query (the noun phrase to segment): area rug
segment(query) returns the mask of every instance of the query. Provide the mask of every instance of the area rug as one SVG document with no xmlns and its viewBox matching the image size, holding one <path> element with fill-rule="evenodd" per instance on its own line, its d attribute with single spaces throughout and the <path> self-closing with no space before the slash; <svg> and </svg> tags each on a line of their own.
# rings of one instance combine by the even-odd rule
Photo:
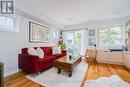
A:
<svg viewBox="0 0 130 87">
<path fill-rule="evenodd" d="M 46 87 L 80 87 L 81 84 L 83 79 L 88 66 L 88 65 L 84 63 L 81 63 L 74 68 L 74 69 L 71 77 L 68 77 L 68 73 L 64 71 L 61 72 L 61 74 L 57 74 L 57 68 L 54 68 L 54 67 L 47 70 L 41 73 L 35 77 L 35 78 L 30 75 L 26 76 L 27 78 Z"/>
<path fill-rule="evenodd" d="M 96 80 L 90 80 L 86 81 L 85 85 L 83 86 L 86 87 L 130 87 L 130 84 L 129 84 L 121 79 L 120 77 L 116 75 L 112 75 L 111 77 L 101 77 Z"/>
</svg>

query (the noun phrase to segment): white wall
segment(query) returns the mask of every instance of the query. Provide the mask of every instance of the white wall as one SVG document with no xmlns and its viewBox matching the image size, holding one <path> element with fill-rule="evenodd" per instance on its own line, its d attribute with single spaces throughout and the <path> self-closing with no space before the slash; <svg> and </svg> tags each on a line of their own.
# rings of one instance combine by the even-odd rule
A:
<svg viewBox="0 0 130 87">
<path fill-rule="evenodd" d="M 51 42 L 49 43 L 29 43 L 29 21 L 31 21 L 38 22 L 39 24 L 39 21 L 33 20 L 30 19 L 23 16 L 18 16 L 19 18 L 19 31 L 18 33 L 14 32 L 1 32 L 0 30 L 0 61 L 3 62 L 4 62 L 4 75 L 6 76 L 10 74 L 14 73 L 18 71 L 18 54 L 22 51 L 20 50 L 24 47 L 35 46 L 44 46 L 55 45 L 57 44 L 56 40 L 57 42 L 57 39 L 54 40 L 52 37 L 52 29 L 54 29 L 57 27 L 54 28 L 54 26 L 46 25 L 44 26 L 47 26 L 51 28 Z M 41 23 L 41 21 L 40 24 L 44 25 L 44 23 Z"/>
</svg>

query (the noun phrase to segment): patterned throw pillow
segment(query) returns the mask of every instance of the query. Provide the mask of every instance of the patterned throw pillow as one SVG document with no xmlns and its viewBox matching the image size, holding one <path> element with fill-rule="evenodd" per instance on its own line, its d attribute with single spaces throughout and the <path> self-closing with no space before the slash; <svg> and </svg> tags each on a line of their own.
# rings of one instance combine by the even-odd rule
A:
<svg viewBox="0 0 130 87">
<path fill-rule="evenodd" d="M 28 50 L 28 54 L 31 55 L 37 55 L 37 53 L 35 49 L 33 47 L 29 47 Z"/>
<path fill-rule="evenodd" d="M 39 57 L 39 58 L 43 58 L 44 56 L 44 52 L 39 46 L 36 50 L 37 54 Z"/>
<path fill-rule="evenodd" d="M 52 50 L 52 54 L 61 54 L 61 50 L 60 47 L 53 47 Z"/>
</svg>

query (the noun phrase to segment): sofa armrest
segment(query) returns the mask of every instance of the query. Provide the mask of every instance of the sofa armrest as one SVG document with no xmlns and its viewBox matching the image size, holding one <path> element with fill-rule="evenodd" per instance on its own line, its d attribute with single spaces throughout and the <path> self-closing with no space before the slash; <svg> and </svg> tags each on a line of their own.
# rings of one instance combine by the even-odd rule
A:
<svg viewBox="0 0 130 87">
<path fill-rule="evenodd" d="M 38 72 L 38 69 L 39 57 L 37 56 L 25 54 L 19 54 L 18 57 L 18 65 L 19 69 L 22 69 L 27 72 L 34 74 Z"/>
<path fill-rule="evenodd" d="M 67 55 L 67 50 L 62 50 L 62 54 Z"/>
</svg>

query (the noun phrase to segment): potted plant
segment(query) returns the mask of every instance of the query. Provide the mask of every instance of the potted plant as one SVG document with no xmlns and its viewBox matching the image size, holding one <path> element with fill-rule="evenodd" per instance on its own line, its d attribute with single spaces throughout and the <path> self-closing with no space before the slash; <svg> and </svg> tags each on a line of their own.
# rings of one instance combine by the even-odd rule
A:
<svg viewBox="0 0 130 87">
<path fill-rule="evenodd" d="M 66 50 L 67 46 L 66 43 L 61 43 L 60 46 L 61 51 L 62 50 Z"/>
</svg>

